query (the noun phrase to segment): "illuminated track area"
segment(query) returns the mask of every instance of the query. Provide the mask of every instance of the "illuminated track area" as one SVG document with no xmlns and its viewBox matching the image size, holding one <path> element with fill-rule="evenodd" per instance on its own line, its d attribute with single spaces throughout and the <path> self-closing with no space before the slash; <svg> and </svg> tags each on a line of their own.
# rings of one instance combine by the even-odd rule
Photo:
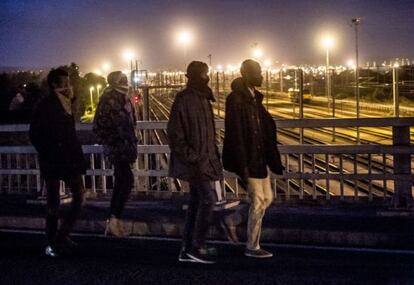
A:
<svg viewBox="0 0 414 285">
<path fill-rule="evenodd" d="M 327 189 L 331 189 L 329 195 L 333 196 L 340 195 L 340 191 L 347 195 L 356 195 L 361 197 L 368 196 L 370 192 L 373 197 L 393 196 L 393 185 L 389 185 L 384 181 L 380 182 L 376 181 L 360 180 L 356 181 L 344 180 L 343 185 L 341 190 L 340 181 L 318 181 L 306 180 L 302 182 L 291 179 L 287 181 L 278 178 L 277 185 L 277 192 L 284 193 L 290 192 L 290 195 L 298 195 L 302 186 L 304 195 L 320 195 L 326 195 Z M 352 173 L 357 169 L 359 173 L 366 171 L 378 172 L 382 171 L 393 172 L 392 160 L 383 157 L 377 158 L 360 155 L 356 156 L 348 155 L 342 155 L 342 168 L 338 167 L 335 162 L 339 156 L 324 155 L 323 157 L 304 155 L 303 161 L 304 165 L 304 170 L 308 172 L 314 171 L 322 173 L 326 172 L 331 173 Z M 306 131 L 304 141 L 305 144 L 331 144 L 332 130 L 325 127 L 325 129 L 312 130 L 312 132 Z M 169 114 L 169 110 L 173 100 L 170 96 L 159 96 L 156 100 L 153 96 L 151 101 L 153 109 L 157 109 L 161 113 L 163 118 L 167 119 Z M 283 144 L 296 144 L 299 140 L 299 131 L 295 130 L 282 129 L 278 129 L 278 139 Z M 298 171 L 299 155 L 289 155 L 288 160 L 284 162 L 289 171 Z M 337 143 L 346 144 L 351 144 L 355 142 L 348 134 L 337 131 Z M 360 128 L 362 133 L 372 136 L 376 136 L 376 140 L 391 139 L 386 134 Z M 229 187 L 234 194 L 235 182 L 230 182 L 225 185 Z M 220 115 L 221 120 L 224 116 L 224 112 L 221 108 Z M 220 140 L 224 135 L 224 130 L 220 130 Z M 366 140 L 361 140 L 362 143 L 372 143 L 372 141 Z M 218 114 L 217 105 L 214 105 L 214 112 Z"/>
</svg>

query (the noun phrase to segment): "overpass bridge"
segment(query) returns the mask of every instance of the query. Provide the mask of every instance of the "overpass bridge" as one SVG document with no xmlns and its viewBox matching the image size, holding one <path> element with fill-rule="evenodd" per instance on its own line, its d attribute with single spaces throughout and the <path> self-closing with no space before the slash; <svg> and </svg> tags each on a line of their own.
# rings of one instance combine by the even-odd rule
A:
<svg viewBox="0 0 414 285">
<path fill-rule="evenodd" d="M 412 248 L 414 243 L 413 186 L 414 176 L 412 172 L 414 147 L 410 139 L 410 127 L 414 125 L 414 118 L 364 118 L 360 119 L 309 119 L 275 120 L 279 129 L 298 129 L 302 140 L 305 129 L 365 127 L 375 128 L 386 127 L 392 129 L 392 144 L 314 144 L 300 143 L 292 145 L 279 145 L 280 152 L 287 171 L 281 175 L 272 175 L 272 185 L 275 199 L 265 226 L 264 239 L 270 242 L 274 242 L 348 246 Z M 167 178 L 169 151 L 168 145 L 138 144 L 139 158 L 134 165 L 135 185 L 132 199 L 129 204 L 130 230 L 137 235 L 179 237 L 182 230 L 182 206 L 185 202 L 188 189 L 184 182 Z M 40 176 L 37 155 L 33 147 L 27 146 L 0 146 L 1 167 L 0 172 L 0 187 L 4 204 L 0 218 L 0 229 L 43 229 L 43 222 L 44 184 Z M 113 170 L 104 160 L 102 147 L 98 145 L 82 145 L 89 162 L 89 167 L 84 179 L 88 194 L 87 208 L 78 229 L 82 232 L 99 233 L 106 218 L 104 214 L 111 194 L 113 181 Z M 247 198 L 246 191 L 239 186 L 233 173 L 225 172 L 225 179 L 221 182 L 225 197 L 229 202 L 240 201 L 242 205 L 223 210 L 228 214 L 228 223 L 236 228 L 243 241 L 244 227 L 232 213 L 243 210 Z M 138 121 L 137 130 L 146 142 L 153 130 L 165 130 L 167 121 Z M 12 133 L 28 131 L 29 125 L 2 125 L 0 132 Z M 70 193 L 62 181 L 61 189 L 62 201 L 70 199 Z M 91 131 L 91 124 L 80 124 L 76 126 L 80 134 Z M 221 239 L 224 233 L 212 229 L 210 238 Z M 216 120 L 217 131 L 224 129 L 224 121 Z"/>
</svg>

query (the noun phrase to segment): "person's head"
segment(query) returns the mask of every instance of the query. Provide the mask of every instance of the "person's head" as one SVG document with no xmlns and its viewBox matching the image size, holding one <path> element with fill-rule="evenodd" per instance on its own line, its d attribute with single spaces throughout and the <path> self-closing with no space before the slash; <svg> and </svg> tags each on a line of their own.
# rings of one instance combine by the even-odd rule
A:
<svg viewBox="0 0 414 285">
<path fill-rule="evenodd" d="M 249 87 L 259 87 L 262 85 L 263 79 L 261 68 L 260 64 L 256 61 L 250 59 L 246 59 L 242 64 L 240 70 L 242 76 L 246 83 Z"/>
<path fill-rule="evenodd" d="M 70 83 L 69 74 L 66 70 L 59 68 L 57 69 L 52 69 L 49 73 L 47 77 L 47 80 L 49 88 L 53 92 L 61 94 L 69 98 L 73 98 L 73 94 L 72 87 Z"/>
<path fill-rule="evenodd" d="M 208 75 L 209 71 L 209 68 L 207 64 L 203 62 L 197 61 L 193 61 L 188 65 L 187 69 L 186 76 L 187 77 L 189 82 L 193 82 L 201 84 L 207 85 L 210 79 Z"/>
<path fill-rule="evenodd" d="M 128 87 L 128 79 L 126 75 L 120 71 L 113 71 L 115 72 L 111 72 L 107 77 L 107 81 L 110 87 Z"/>
</svg>

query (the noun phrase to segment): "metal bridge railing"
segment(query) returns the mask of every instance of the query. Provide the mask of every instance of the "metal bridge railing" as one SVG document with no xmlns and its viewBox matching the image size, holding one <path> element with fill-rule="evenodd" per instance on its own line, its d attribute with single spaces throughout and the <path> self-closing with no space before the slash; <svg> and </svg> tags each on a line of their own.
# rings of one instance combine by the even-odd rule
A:
<svg viewBox="0 0 414 285">
<path fill-rule="evenodd" d="M 412 172 L 414 148 L 410 141 L 410 126 L 414 126 L 414 118 L 371 118 L 367 119 L 324 119 L 276 120 L 279 129 L 301 128 L 360 127 L 393 127 L 393 145 L 372 144 L 356 145 L 318 145 L 308 144 L 280 145 L 279 148 L 286 171 L 283 175 L 272 175 L 272 185 L 276 201 L 280 202 L 292 200 L 330 200 L 375 201 L 390 203 L 395 207 L 409 207 L 413 202 L 412 196 L 414 177 Z M 36 150 L 31 146 L 1 146 L 0 151 L 0 188 L 3 193 L 10 193 L 42 195 L 44 188 L 39 171 Z M 138 145 L 139 157 L 134 166 L 135 182 L 134 193 L 142 193 L 162 197 L 171 197 L 174 193 L 181 194 L 187 191 L 185 183 L 168 178 L 168 161 L 170 151 L 168 145 Z M 85 185 L 94 194 L 100 196 L 109 195 L 113 184 L 113 170 L 104 160 L 102 147 L 98 145 L 86 145 L 82 147 L 90 165 L 84 178 Z M 239 186 L 234 174 L 225 172 L 224 186 L 227 198 L 244 198 L 247 192 Z M 138 131 L 149 130 L 165 130 L 167 121 L 140 121 L 137 127 Z M 0 125 L 0 132 L 28 132 L 28 125 Z M 78 124 L 77 131 L 91 131 L 91 124 Z M 220 120 L 216 122 L 216 129 L 224 129 L 224 122 Z M 63 184 L 62 193 L 65 188 Z"/>
</svg>

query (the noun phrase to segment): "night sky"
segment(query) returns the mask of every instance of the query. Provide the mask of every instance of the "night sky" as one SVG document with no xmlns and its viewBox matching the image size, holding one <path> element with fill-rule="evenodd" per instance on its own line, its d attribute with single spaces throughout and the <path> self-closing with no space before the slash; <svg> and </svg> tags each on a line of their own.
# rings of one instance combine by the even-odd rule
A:
<svg viewBox="0 0 414 285">
<path fill-rule="evenodd" d="M 317 44 L 316 40 L 322 32 L 326 31 L 336 36 L 338 43 L 332 53 L 332 62 L 341 64 L 354 55 L 353 31 L 349 24 L 352 17 L 363 17 L 360 38 L 361 59 L 378 57 L 388 59 L 404 56 L 414 60 L 414 1 L 382 0 L 334 1 L 302 0 L 268 1 L 260 0 L 238 1 L 232 0 L 186 1 L 182 0 L 170 1 L 145 0 L 135 1 L 120 0 L 112 1 L 105 0 L 93 1 L 84 0 L 44 1 L 36 0 L 18 1 L 0 0 L 0 66 L 50 67 L 74 61 L 80 64 L 83 69 L 92 69 L 99 66 L 106 60 L 116 67 L 123 67 L 120 52 L 126 47 L 133 47 L 141 58 L 145 67 L 153 70 L 162 67 L 169 67 L 182 61 L 184 57 L 182 49 L 178 48 L 173 37 L 181 27 L 188 27 L 195 35 L 194 45 L 189 48 L 187 58 L 207 61 L 207 55 L 211 53 L 213 57 L 213 65 L 236 63 L 250 56 L 252 43 L 257 42 L 264 51 L 266 58 L 285 63 L 298 63 L 305 62 L 322 63 L 324 59 L 324 52 Z"/>
</svg>

